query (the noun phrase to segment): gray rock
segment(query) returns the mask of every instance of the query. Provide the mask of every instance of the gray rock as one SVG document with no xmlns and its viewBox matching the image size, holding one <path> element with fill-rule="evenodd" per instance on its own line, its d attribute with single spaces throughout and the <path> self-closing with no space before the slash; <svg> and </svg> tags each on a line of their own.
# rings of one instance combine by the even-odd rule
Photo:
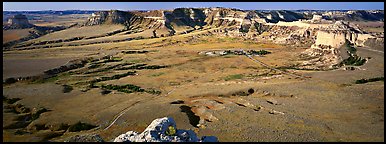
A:
<svg viewBox="0 0 386 144">
<path fill-rule="evenodd" d="M 173 118 L 164 117 L 164 118 L 155 119 L 142 133 L 138 133 L 133 131 L 128 131 L 127 133 L 119 135 L 117 138 L 115 138 L 114 142 L 218 142 L 217 138 L 213 136 L 205 136 L 200 139 L 197 136 L 192 130 L 182 130 L 184 129 L 177 130 L 176 128 L 176 124 Z M 166 132 L 172 129 L 176 130 L 176 132 L 175 133 L 171 132 Z"/>
</svg>

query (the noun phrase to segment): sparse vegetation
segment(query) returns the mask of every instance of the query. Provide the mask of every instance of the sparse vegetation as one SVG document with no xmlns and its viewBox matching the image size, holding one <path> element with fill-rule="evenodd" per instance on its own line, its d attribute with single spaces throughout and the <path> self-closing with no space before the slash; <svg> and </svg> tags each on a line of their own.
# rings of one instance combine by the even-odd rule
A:
<svg viewBox="0 0 386 144">
<path fill-rule="evenodd" d="M 241 79 L 245 76 L 241 74 L 236 74 L 234 75 L 230 75 L 224 78 L 225 81 L 233 80 L 237 79 Z"/>
<path fill-rule="evenodd" d="M 350 56 L 350 57 L 342 61 L 341 63 L 345 65 L 349 65 L 360 66 L 364 64 L 367 60 L 362 58 L 355 55 L 354 56 Z"/>
<path fill-rule="evenodd" d="M 101 66 L 101 64 L 91 64 L 88 68 L 88 69 L 92 69 L 97 68 Z"/>
<path fill-rule="evenodd" d="M 147 90 L 135 85 L 131 84 L 121 85 L 122 86 L 118 85 L 114 85 L 108 84 L 110 85 L 101 85 L 101 88 L 111 90 L 116 90 L 120 92 L 128 93 L 141 92 L 146 92 L 146 93 L 158 95 L 161 94 L 161 91 L 156 90 L 152 89 L 149 89 Z"/>
<path fill-rule="evenodd" d="M 145 66 L 148 64 L 138 64 L 128 67 L 117 68 L 116 70 L 126 70 L 135 69 L 139 70 L 144 69 L 157 69 L 169 67 L 167 66 L 153 65 Z"/>
<path fill-rule="evenodd" d="M 111 80 L 118 79 L 119 79 L 123 77 L 125 77 L 131 75 L 135 75 L 136 73 L 136 71 L 129 71 L 129 72 L 122 74 L 118 74 L 111 77 L 104 77 L 98 78 L 88 82 L 89 83 L 89 87 L 92 88 L 96 88 L 98 87 L 94 85 L 98 82 Z"/>
<path fill-rule="evenodd" d="M 384 81 L 384 77 L 375 77 L 377 78 L 364 79 L 356 80 L 355 83 L 358 84 L 362 84 L 370 82 L 380 81 Z"/>
<path fill-rule="evenodd" d="M 165 74 L 164 72 L 159 72 L 161 73 L 156 73 L 149 76 L 153 77 L 157 77 Z"/>
<path fill-rule="evenodd" d="M 68 129 L 69 132 L 77 132 L 85 130 L 89 130 L 94 128 L 97 127 L 97 126 L 85 123 L 83 123 L 79 121 L 80 122 L 75 123 L 75 124 L 70 126 Z"/>
<path fill-rule="evenodd" d="M 108 84 L 110 85 L 102 85 L 101 87 L 105 89 L 114 90 L 116 90 L 120 92 L 130 93 L 137 92 L 145 92 L 145 89 L 143 89 L 140 87 L 135 85 L 129 84 L 124 85 L 120 86 L 118 85 L 114 85 Z"/>
<path fill-rule="evenodd" d="M 159 95 L 161 94 L 161 91 L 156 90 L 152 89 L 147 89 L 149 90 L 144 91 L 150 94 Z"/>
<path fill-rule="evenodd" d="M 122 51 L 122 53 L 127 54 L 141 54 L 150 52 L 145 50 L 143 51 Z"/>
<path fill-rule="evenodd" d="M 136 73 L 136 71 L 129 71 L 129 72 L 121 74 L 118 74 L 111 77 L 101 77 L 100 81 L 106 81 L 110 80 L 119 79 L 123 77 L 125 77 L 131 75 L 135 75 Z"/>
<path fill-rule="evenodd" d="M 5 84 L 11 84 L 17 82 L 17 80 L 15 78 L 11 77 L 12 78 L 8 78 L 2 83 Z"/>
<path fill-rule="evenodd" d="M 72 91 L 73 90 L 72 86 L 67 85 L 63 85 L 63 89 L 62 92 L 64 93 L 68 93 Z"/>
<path fill-rule="evenodd" d="M 37 84 L 50 82 L 54 82 L 58 80 L 59 80 L 60 75 L 59 77 L 59 75 L 54 75 L 48 78 L 39 78 L 35 80 L 34 80 L 30 83 Z"/>
<path fill-rule="evenodd" d="M 84 72 L 84 74 L 88 74 L 102 72 L 113 69 L 117 69 L 115 68 L 128 65 L 132 65 L 134 63 L 128 63 L 124 62 L 126 63 L 122 63 L 115 65 L 104 68 L 102 68 L 92 71 L 88 71 Z"/>
<path fill-rule="evenodd" d="M 101 94 L 104 95 L 111 93 L 111 91 L 104 89 L 102 89 Z"/>
<path fill-rule="evenodd" d="M 8 104 L 12 104 L 22 99 L 18 98 L 8 98 L 3 95 L 3 102 L 7 103 Z"/>
<path fill-rule="evenodd" d="M 186 126 L 192 124 L 194 130 L 198 132 L 206 127 L 212 135 L 219 136 L 220 141 L 274 141 L 318 139 L 320 130 L 340 135 L 324 134 L 322 140 L 361 140 L 382 141 L 382 122 L 383 103 L 379 101 L 383 96 L 382 55 L 376 52 L 384 49 L 371 46 L 369 42 L 381 45 L 383 40 L 380 33 L 361 32 L 360 39 L 362 34 L 370 34 L 374 41 L 364 40 L 362 48 L 347 43 L 347 47 L 324 47 L 323 43 L 334 45 L 341 41 L 340 37 L 355 40 L 357 32 L 354 28 L 347 31 L 341 30 L 355 25 L 343 23 L 330 24 L 322 22 L 323 29 L 317 28 L 319 23 L 306 23 L 297 27 L 287 22 L 277 23 L 277 14 L 287 16 L 291 14 L 286 11 L 273 12 L 265 11 L 262 15 L 273 14 L 268 26 L 252 21 L 261 11 L 238 11 L 234 14 L 233 9 L 216 8 L 208 11 L 194 8 L 186 9 L 186 13 L 174 17 L 175 11 L 150 11 L 140 15 L 141 11 L 120 15 L 111 19 L 105 19 L 110 23 L 91 26 L 82 24 L 92 13 L 76 19 L 78 24 L 75 28 L 58 31 L 42 37 L 17 44 L 16 46 L 28 46 L 15 49 L 11 47 L 4 52 L 4 79 L 4 84 L 12 84 L 3 86 L 3 121 L 4 127 L 17 129 L 4 129 L 3 141 L 19 141 L 40 140 L 45 141 L 80 140 L 86 135 L 99 133 L 102 137 L 112 140 L 122 131 L 126 132 L 130 130 L 140 132 L 147 127 L 152 117 L 172 117 L 179 123 Z M 335 54 L 347 59 L 341 65 L 350 65 L 335 71 L 324 72 L 331 69 L 327 66 L 336 60 Z M 256 132 L 271 135 L 288 133 L 282 129 L 296 130 L 296 135 L 252 137 Z M 334 33 L 343 33 L 334 40 L 330 37 L 319 39 L 323 32 Z M 63 24 L 52 21 L 38 19 L 35 15 L 30 15 L 33 21 L 38 23 Z M 123 26 L 111 21 L 131 18 L 125 24 L 127 29 L 109 27 Z M 65 66 L 48 71 L 48 75 L 25 77 L 21 76 L 34 75 L 65 63 Z M 301 126 L 308 121 L 314 122 L 315 120 L 328 125 L 309 125 L 305 128 Z M 243 20 L 242 30 L 251 32 L 247 34 L 238 33 L 239 20 Z M 165 13 L 165 19 L 175 19 L 162 27 L 163 20 L 158 18 Z M 166 135 L 174 135 L 179 130 L 169 127 Z M 288 125 L 285 121 L 294 116 L 301 118 Z M 326 113 L 333 113 L 341 116 L 332 121 Z M 306 51 L 307 60 L 305 63 L 298 55 Z M 301 10 L 306 19 L 312 19 L 312 14 Z M 360 122 L 372 117 L 371 126 Z M 221 12 L 225 19 L 217 18 L 214 12 Z M 70 59 L 82 57 L 93 57 L 83 61 Z M 312 43 L 319 44 L 321 49 L 310 48 Z M 280 114 L 279 110 L 287 113 L 283 115 L 269 115 L 269 112 Z M 307 107 L 318 107 L 311 114 Z M 352 136 L 359 129 L 364 133 Z M 303 102 L 303 100 L 311 95 L 313 99 Z M 365 86 L 359 84 L 378 81 Z M 327 30 L 338 25 L 338 30 Z M 53 107 L 52 112 L 42 107 Z M 351 106 L 354 101 L 361 107 Z M 94 128 L 102 123 L 103 129 Z M 54 18 L 67 16 L 61 13 Z M 66 134 L 56 139 L 50 139 L 62 134 Z M 344 111 L 340 110 L 341 105 L 346 106 Z M 354 66 L 365 64 L 365 68 Z M 344 122 L 348 117 L 352 123 Z M 273 105 L 264 101 L 270 99 Z M 245 53 L 253 57 L 249 60 Z M 275 100 L 279 101 L 281 105 L 276 105 Z M 313 25 L 307 29 L 302 26 Z M 347 75 L 352 81 L 347 82 Z M 247 24 L 251 18 L 252 25 Z M 184 25 L 193 22 L 189 27 Z M 77 65 L 69 66 L 76 61 Z M 299 79 L 297 75 L 306 77 Z M 353 88 L 354 92 L 346 92 Z M 297 134 L 307 134 L 299 137 Z M 357 117 L 351 119 L 352 114 Z M 223 133 L 226 128 L 229 132 Z M 322 15 L 323 11 L 317 12 Z"/>
<path fill-rule="evenodd" d="M 247 53 L 253 55 L 262 55 L 271 54 L 271 52 L 264 50 L 254 51 L 256 50 L 248 50 Z"/>
<path fill-rule="evenodd" d="M 102 63 L 115 62 L 119 62 L 123 60 L 122 58 L 114 57 L 112 57 L 112 58 L 104 60 L 105 61 L 99 62 Z"/>
<path fill-rule="evenodd" d="M 356 50 L 353 45 L 353 44 L 349 43 L 351 42 L 346 41 L 346 42 L 343 46 L 347 48 L 349 56 L 348 58 L 343 60 L 338 66 L 348 65 L 359 66 L 363 65 L 367 60 L 361 57 L 360 57 L 356 54 Z"/>
</svg>

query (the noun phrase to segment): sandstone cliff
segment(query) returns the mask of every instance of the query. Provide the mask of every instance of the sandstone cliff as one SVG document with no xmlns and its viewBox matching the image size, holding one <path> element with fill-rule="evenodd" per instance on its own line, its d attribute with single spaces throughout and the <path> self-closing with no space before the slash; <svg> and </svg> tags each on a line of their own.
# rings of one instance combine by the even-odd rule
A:
<svg viewBox="0 0 386 144">
<path fill-rule="evenodd" d="M 383 21 L 383 11 L 314 11 L 310 12 L 306 11 L 293 11 L 277 10 L 267 11 L 245 10 L 226 8 L 178 8 L 171 10 L 137 11 L 130 12 L 116 11 L 104 11 L 94 13 L 84 25 L 115 24 L 122 24 L 126 26 L 130 29 L 152 30 L 155 37 L 189 33 L 190 31 L 206 29 L 217 28 L 207 32 L 221 36 L 240 37 L 257 40 L 269 40 L 281 44 L 297 47 L 310 47 L 303 53 L 312 57 L 317 57 L 317 61 L 321 61 L 319 67 L 330 67 L 342 61 L 341 55 L 343 54 L 338 50 L 343 44 L 348 43 L 358 46 L 374 45 L 374 42 L 381 41 L 378 36 L 384 34 L 370 34 L 365 32 L 354 24 L 344 21 L 334 21 L 339 19 L 348 20 L 366 20 Z"/>
<path fill-rule="evenodd" d="M 8 23 L 2 27 L 4 28 L 2 29 L 19 29 L 30 28 L 34 26 L 35 25 L 33 25 L 28 22 L 28 18 L 24 15 L 18 14 L 13 16 L 8 19 Z"/>
</svg>

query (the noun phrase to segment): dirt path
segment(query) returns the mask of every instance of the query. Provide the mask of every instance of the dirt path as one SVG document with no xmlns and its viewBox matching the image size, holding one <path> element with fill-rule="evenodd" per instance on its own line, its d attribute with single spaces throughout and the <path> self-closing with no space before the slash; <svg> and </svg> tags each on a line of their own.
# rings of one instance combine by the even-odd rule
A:
<svg viewBox="0 0 386 144">
<path fill-rule="evenodd" d="M 256 59 L 252 58 L 252 56 L 248 55 L 243 49 L 242 51 L 244 54 L 246 56 L 250 59 L 257 63 L 258 63 L 266 67 L 267 68 L 277 71 L 281 72 L 281 73 L 289 75 L 294 77 L 303 79 L 308 78 L 310 77 L 307 77 L 291 73 L 280 70 L 272 67 Z"/>
<path fill-rule="evenodd" d="M 142 101 L 138 101 L 133 104 L 127 107 L 121 111 L 121 112 L 114 116 L 115 117 L 109 126 L 108 126 L 103 130 L 106 130 L 110 128 L 119 118 L 131 108 L 141 102 Z"/>
</svg>

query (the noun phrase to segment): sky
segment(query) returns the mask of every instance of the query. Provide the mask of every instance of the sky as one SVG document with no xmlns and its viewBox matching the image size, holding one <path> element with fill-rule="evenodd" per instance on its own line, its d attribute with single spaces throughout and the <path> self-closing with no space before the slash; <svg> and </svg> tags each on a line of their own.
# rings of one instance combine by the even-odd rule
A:
<svg viewBox="0 0 386 144">
<path fill-rule="evenodd" d="M 3 11 L 25 11 L 48 10 L 109 10 L 113 9 L 118 10 L 152 10 L 159 9 L 168 10 L 181 7 L 192 7 L 196 8 L 209 7 L 219 7 L 234 8 L 246 10 L 297 10 L 301 9 L 312 10 L 384 10 L 384 2 L 3 2 Z"/>
</svg>

